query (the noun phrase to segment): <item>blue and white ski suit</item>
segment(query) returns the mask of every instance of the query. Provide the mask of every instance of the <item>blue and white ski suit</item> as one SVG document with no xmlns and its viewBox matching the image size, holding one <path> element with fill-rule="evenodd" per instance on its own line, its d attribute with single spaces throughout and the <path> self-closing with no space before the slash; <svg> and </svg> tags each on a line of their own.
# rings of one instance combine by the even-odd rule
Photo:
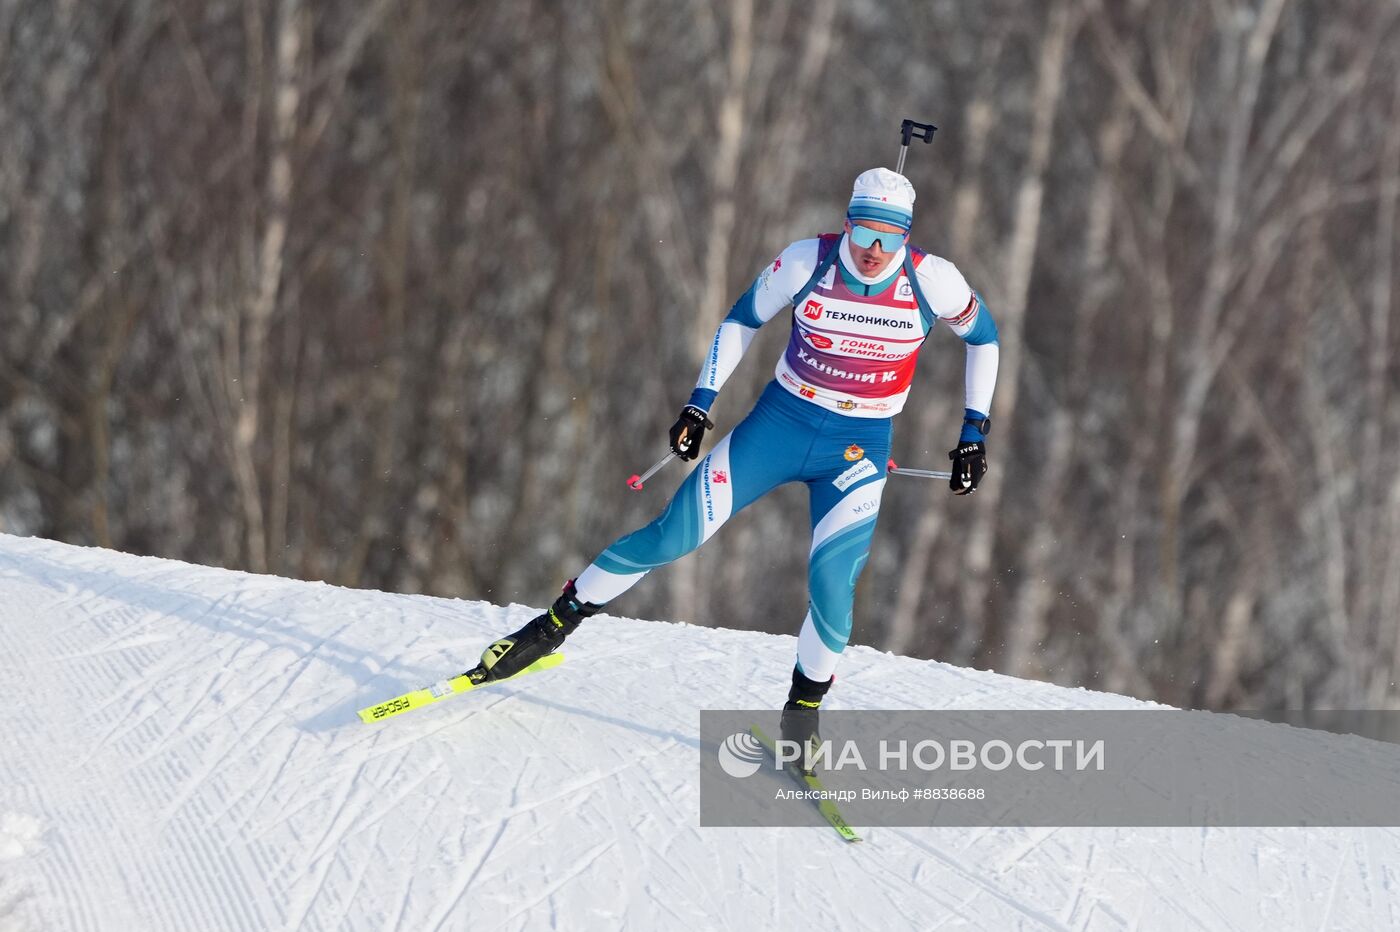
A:
<svg viewBox="0 0 1400 932">
<path fill-rule="evenodd" d="M 965 406 L 970 416 L 984 417 L 990 406 L 999 360 L 996 328 L 988 311 L 952 263 L 910 247 L 900 250 L 878 280 L 859 275 L 843 234 L 832 234 L 791 244 L 755 281 L 721 323 L 690 402 L 707 412 L 760 327 L 788 305 L 794 307 L 792 335 L 774 376 L 749 414 L 702 459 L 655 521 L 609 545 L 575 581 L 580 599 L 602 605 L 626 591 L 652 569 L 672 562 L 703 544 L 733 515 L 780 484 L 799 480 L 809 488 L 812 527 L 807 613 L 799 635 L 797 667 L 810 679 L 829 680 L 852 632 L 854 588 L 867 558 L 886 478 L 892 418 L 904 406 L 920 347 L 936 320 L 942 319 L 967 343 Z"/>
</svg>

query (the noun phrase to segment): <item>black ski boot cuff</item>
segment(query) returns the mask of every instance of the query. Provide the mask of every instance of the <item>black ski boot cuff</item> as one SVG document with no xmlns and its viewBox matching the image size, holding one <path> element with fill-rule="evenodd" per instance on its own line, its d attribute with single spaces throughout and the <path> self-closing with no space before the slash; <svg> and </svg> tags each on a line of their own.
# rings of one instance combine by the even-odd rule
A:
<svg viewBox="0 0 1400 932">
<path fill-rule="evenodd" d="M 792 678 L 792 683 L 789 694 L 787 708 L 798 708 L 815 709 L 820 706 L 822 700 L 834 682 L 834 675 L 826 681 L 818 681 L 810 679 L 803 674 L 798 668 L 794 667 Z"/>
<path fill-rule="evenodd" d="M 595 614 L 601 610 L 603 606 L 578 600 L 574 579 L 565 584 L 563 591 L 553 604 L 547 616 L 562 634 L 567 635 L 572 633 L 583 619 Z"/>
</svg>

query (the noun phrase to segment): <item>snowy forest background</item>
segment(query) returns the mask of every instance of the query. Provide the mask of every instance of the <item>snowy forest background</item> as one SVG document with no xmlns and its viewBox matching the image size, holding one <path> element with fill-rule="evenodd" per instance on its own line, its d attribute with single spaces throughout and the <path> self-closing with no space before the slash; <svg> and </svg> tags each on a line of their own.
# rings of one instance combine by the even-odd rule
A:
<svg viewBox="0 0 1400 932">
<path fill-rule="evenodd" d="M 892 478 L 857 604 L 856 641 L 909 654 L 1198 707 L 1398 707 L 1400 656 L 1400 410 L 1394 403 L 1400 201 L 1400 4 L 1387 0 L 756 2 L 280 0 L 0 0 L 0 530 L 353 586 L 542 605 L 603 546 L 657 512 L 683 473 L 674 465 L 636 494 L 623 481 L 658 458 L 718 321 L 755 274 L 789 241 L 837 229 L 854 174 L 895 160 L 902 117 L 938 123 L 934 144 L 912 149 L 906 169 L 918 191 L 914 242 L 955 262 L 986 298 L 1000 326 L 1003 358 L 987 484 L 968 500 L 940 484 Z M 795 633 L 805 611 L 806 491 L 789 486 L 740 515 L 698 554 L 654 575 L 612 607 L 619 614 Z M 910 406 L 896 423 L 896 460 L 943 469 L 961 417 L 962 344 L 940 327 L 926 348 Z M 734 426 L 767 380 L 787 333 L 786 317 L 765 328 L 713 412 L 721 431 Z"/>
</svg>

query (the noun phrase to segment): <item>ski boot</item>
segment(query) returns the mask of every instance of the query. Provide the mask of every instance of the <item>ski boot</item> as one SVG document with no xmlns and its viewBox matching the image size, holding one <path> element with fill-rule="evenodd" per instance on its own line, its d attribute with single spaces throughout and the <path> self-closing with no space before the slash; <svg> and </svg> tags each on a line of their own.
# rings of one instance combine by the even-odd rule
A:
<svg viewBox="0 0 1400 932">
<path fill-rule="evenodd" d="M 474 682 L 502 680 L 515 675 L 537 660 L 557 650 L 583 619 L 598 612 L 603 606 L 582 602 L 577 598 L 574 580 L 570 580 L 549 610 L 533 619 L 517 631 L 492 643 L 482 654 L 481 663 L 469 673 Z"/>
<path fill-rule="evenodd" d="M 784 740 L 798 742 L 805 751 L 795 765 L 807 775 L 813 772 L 804 766 L 810 749 L 814 750 L 821 740 L 818 733 L 819 707 L 823 698 L 834 682 L 834 676 L 824 682 L 809 679 L 795 666 L 788 700 L 784 706 L 780 722 L 781 736 Z"/>
</svg>

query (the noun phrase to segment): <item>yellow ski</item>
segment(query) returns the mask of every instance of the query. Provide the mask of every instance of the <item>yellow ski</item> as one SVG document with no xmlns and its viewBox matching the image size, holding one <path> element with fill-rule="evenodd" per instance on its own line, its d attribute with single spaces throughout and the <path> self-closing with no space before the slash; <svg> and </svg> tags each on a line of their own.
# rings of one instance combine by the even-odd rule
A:
<svg viewBox="0 0 1400 932">
<path fill-rule="evenodd" d="M 363 722 L 372 723 L 433 703 L 460 693 L 496 683 L 508 681 L 530 673 L 551 668 L 563 662 L 563 654 L 557 652 L 546 655 L 506 680 L 488 681 L 474 681 L 470 671 L 410 692 L 378 704 L 359 710 L 357 714 Z"/>
<path fill-rule="evenodd" d="M 828 799 L 818 799 L 817 804 L 818 811 L 846 842 L 856 843 L 863 840 L 846 822 L 836 805 Z M 807 788 L 822 793 L 826 791 L 820 779 L 813 774 L 807 773 L 790 762 L 785 768 L 792 777 Z M 776 758 L 777 753 L 774 741 L 756 725 L 752 725 L 750 731 L 767 749 Z"/>
</svg>

